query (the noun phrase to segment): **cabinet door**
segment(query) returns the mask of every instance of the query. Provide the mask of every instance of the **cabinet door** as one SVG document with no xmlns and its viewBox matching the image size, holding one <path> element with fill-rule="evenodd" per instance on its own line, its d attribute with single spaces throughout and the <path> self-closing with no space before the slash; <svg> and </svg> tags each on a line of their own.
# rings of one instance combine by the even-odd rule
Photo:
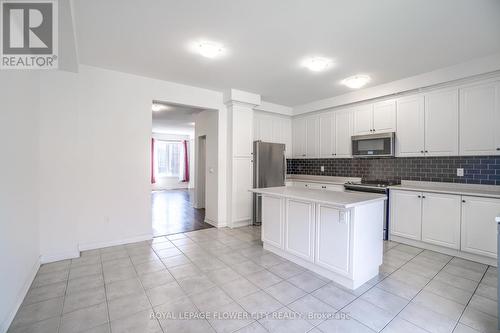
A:
<svg viewBox="0 0 500 333">
<path fill-rule="evenodd" d="M 267 116 L 261 116 L 260 119 L 260 139 L 265 142 L 273 142 L 273 117 Z"/>
<path fill-rule="evenodd" d="M 344 110 L 335 112 L 335 125 L 334 129 L 335 143 L 335 153 L 334 157 L 339 158 L 346 158 L 352 156 L 352 142 L 351 138 L 352 134 L 352 114 L 351 110 Z"/>
<path fill-rule="evenodd" d="M 430 193 L 423 193 L 422 198 L 422 241 L 438 245 L 455 249 L 460 249 L 460 235 L 461 203 L 461 199 L 459 195 L 454 195 Z"/>
<path fill-rule="evenodd" d="M 320 130 L 320 137 L 319 141 L 320 149 L 320 157 L 333 157 L 335 153 L 335 148 L 334 125 L 334 113 L 324 113 L 319 116 Z"/>
<path fill-rule="evenodd" d="M 260 120 L 261 116 L 255 113 L 254 115 L 253 126 L 253 139 L 254 141 L 261 140 L 260 137 Z"/>
<path fill-rule="evenodd" d="M 276 143 L 284 143 L 282 131 L 282 127 L 281 122 L 282 124 L 282 119 L 279 117 L 272 117 L 272 138 L 271 142 Z"/>
<path fill-rule="evenodd" d="M 286 153 L 286 157 L 291 157 L 292 155 L 292 120 L 287 118 L 283 118 L 282 120 L 281 118 L 282 133 L 283 139 L 282 137 L 283 142 L 285 145 Z"/>
<path fill-rule="evenodd" d="M 305 118 L 298 118 L 293 120 L 293 148 L 292 146 L 293 152 L 293 157 L 306 157 L 306 122 Z"/>
<path fill-rule="evenodd" d="M 375 131 L 375 133 L 384 132 L 396 132 L 396 104 L 395 100 L 388 100 L 373 104 L 373 128 Z"/>
<path fill-rule="evenodd" d="M 495 258 L 497 257 L 497 226 L 494 218 L 500 216 L 500 199 L 462 196 L 462 214 L 461 237 L 461 250 L 464 251 Z"/>
<path fill-rule="evenodd" d="M 497 125 L 500 124 L 500 83 L 497 82 L 467 87 L 460 89 L 460 151 L 461 155 L 496 155 L 500 154 L 500 132 Z"/>
<path fill-rule="evenodd" d="M 316 116 L 306 117 L 306 155 L 308 157 L 319 157 L 319 117 L 315 115 Z"/>
<path fill-rule="evenodd" d="M 262 195 L 262 241 L 269 244 L 282 249 L 284 248 L 283 225 L 284 225 L 283 210 L 283 199 L 276 197 Z"/>
<path fill-rule="evenodd" d="M 351 223 L 348 211 L 342 211 L 336 208 L 325 205 L 317 204 L 316 229 L 316 243 L 315 264 L 344 275 L 348 275 L 350 270 L 350 261 L 351 243 L 350 239 L 351 235 Z"/>
<path fill-rule="evenodd" d="M 391 209 L 389 226 L 391 234 L 398 236 L 417 240 L 421 240 L 422 206 L 421 192 L 403 191 L 392 190 L 390 193 L 390 205 Z"/>
<path fill-rule="evenodd" d="M 424 156 L 424 96 L 411 96 L 413 97 L 398 99 L 397 102 L 397 122 L 396 145 L 396 155 L 401 157 L 408 156 Z"/>
<path fill-rule="evenodd" d="M 286 204 L 287 210 L 286 215 L 287 217 L 285 225 L 285 250 L 297 256 L 309 261 L 314 261 L 314 234 L 315 230 L 314 215 L 314 204 L 291 199 L 287 199 Z"/>
<path fill-rule="evenodd" d="M 425 94 L 425 154 L 429 156 L 457 156 L 459 149 L 459 136 L 458 131 L 459 127 L 458 106 L 458 89 L 453 89 L 449 90 L 441 91 Z"/>
<path fill-rule="evenodd" d="M 373 105 L 372 104 L 368 105 L 365 105 L 355 108 L 354 113 L 354 135 L 372 134 L 373 125 Z"/>
</svg>

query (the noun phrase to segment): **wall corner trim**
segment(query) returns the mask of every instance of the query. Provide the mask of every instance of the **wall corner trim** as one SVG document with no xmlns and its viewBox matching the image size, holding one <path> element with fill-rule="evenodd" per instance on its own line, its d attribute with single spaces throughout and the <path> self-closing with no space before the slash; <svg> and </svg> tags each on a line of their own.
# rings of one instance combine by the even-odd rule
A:
<svg viewBox="0 0 500 333">
<path fill-rule="evenodd" d="M 9 314 L 0 325 L 0 333 L 5 333 L 8 329 L 14 319 L 17 312 L 21 306 L 27 294 L 32 283 L 33 282 L 40 267 L 40 258 L 37 258 L 30 271 L 28 276 L 25 281 L 21 289 L 18 293 L 16 302 L 11 310 Z"/>
</svg>

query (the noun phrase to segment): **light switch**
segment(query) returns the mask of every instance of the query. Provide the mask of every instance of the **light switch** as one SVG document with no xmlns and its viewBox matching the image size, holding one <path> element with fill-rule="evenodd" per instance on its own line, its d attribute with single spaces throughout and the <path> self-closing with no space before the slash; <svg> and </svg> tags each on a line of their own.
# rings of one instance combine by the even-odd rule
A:
<svg viewBox="0 0 500 333">
<path fill-rule="evenodd" d="M 325 171 L 324 166 L 321 166 L 320 168 L 321 172 L 324 172 Z"/>
<path fill-rule="evenodd" d="M 463 177 L 464 175 L 464 169 L 462 168 L 457 168 L 457 176 L 459 177 Z"/>
</svg>

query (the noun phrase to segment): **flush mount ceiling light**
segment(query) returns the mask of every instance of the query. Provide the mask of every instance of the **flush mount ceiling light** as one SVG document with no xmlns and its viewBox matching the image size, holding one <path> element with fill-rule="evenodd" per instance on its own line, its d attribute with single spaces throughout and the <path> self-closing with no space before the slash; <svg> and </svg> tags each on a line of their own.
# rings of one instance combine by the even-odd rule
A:
<svg viewBox="0 0 500 333">
<path fill-rule="evenodd" d="M 305 59 L 302 63 L 303 66 L 314 72 L 321 72 L 327 70 L 332 64 L 332 60 L 322 57 L 312 57 Z"/>
<path fill-rule="evenodd" d="M 341 81 L 342 84 L 350 88 L 354 89 L 358 89 L 366 85 L 371 79 L 368 75 L 356 75 L 347 78 Z"/>
<path fill-rule="evenodd" d="M 160 104 L 157 104 L 155 102 L 152 106 L 152 111 L 155 112 L 159 112 L 165 110 L 169 109 L 168 108 L 168 106 Z"/>
<path fill-rule="evenodd" d="M 204 57 L 209 58 L 214 58 L 221 55 L 224 51 L 224 47 L 222 44 L 210 41 L 201 41 L 196 43 L 196 51 L 201 55 Z"/>
</svg>

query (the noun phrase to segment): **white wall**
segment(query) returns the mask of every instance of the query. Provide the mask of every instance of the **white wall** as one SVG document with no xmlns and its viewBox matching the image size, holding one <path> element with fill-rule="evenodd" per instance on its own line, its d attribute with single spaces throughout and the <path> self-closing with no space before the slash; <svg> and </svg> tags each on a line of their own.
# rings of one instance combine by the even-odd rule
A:
<svg viewBox="0 0 500 333">
<path fill-rule="evenodd" d="M 152 137 L 158 140 L 167 140 L 180 141 L 187 140 L 188 142 L 190 170 L 190 182 L 180 182 L 178 177 L 170 177 L 155 175 L 156 182 L 151 186 L 153 190 L 163 190 L 184 188 L 193 187 L 189 185 L 192 184 L 192 173 L 194 160 L 192 159 L 192 155 L 191 153 L 194 148 L 191 144 L 193 139 L 188 135 L 184 135 L 163 133 L 152 133 Z"/>
<path fill-rule="evenodd" d="M 0 75 L 0 225 L 0 332 L 5 332 L 21 303 L 39 265 L 39 254 L 38 199 L 39 194 L 38 179 L 38 127 L 39 83 L 38 73 L 27 71 L 2 71 Z"/>
<path fill-rule="evenodd" d="M 206 146 L 205 179 L 205 218 L 206 222 L 219 227 L 225 225 L 225 220 L 218 219 L 220 198 L 219 192 L 218 181 L 221 172 L 220 170 L 219 157 L 218 133 L 220 130 L 218 123 L 218 111 L 208 110 L 199 113 L 195 117 L 195 155 L 198 156 L 198 152 L 197 141 L 200 136 L 206 136 Z M 195 185 L 195 194 L 194 203 L 195 207 L 199 207 L 198 200 L 198 195 L 196 189 L 203 186 Z M 199 170 L 198 159 L 195 158 L 195 168 L 196 172 L 203 172 L 203 170 Z"/>
<path fill-rule="evenodd" d="M 151 101 L 156 100 L 219 110 L 218 114 L 224 116 L 225 107 L 222 102 L 222 94 L 213 91 L 81 65 L 79 74 L 45 71 L 42 75 L 42 94 L 41 107 L 42 139 L 40 143 L 41 156 L 51 156 L 44 161 L 40 180 L 50 193 L 42 201 L 45 209 L 41 214 L 41 252 L 46 261 L 72 253 L 77 246 L 81 249 L 93 248 L 114 244 L 139 240 L 151 237 L 150 169 Z M 217 210 L 211 217 L 216 221 L 224 221 L 226 217 Z M 225 186 L 225 178 L 223 173 L 217 180 L 216 187 Z M 224 152 L 225 138 L 219 137 L 218 143 Z M 224 205 L 226 199 L 222 196 L 213 198 Z M 225 156 L 215 156 L 221 160 L 225 163 Z"/>
</svg>

